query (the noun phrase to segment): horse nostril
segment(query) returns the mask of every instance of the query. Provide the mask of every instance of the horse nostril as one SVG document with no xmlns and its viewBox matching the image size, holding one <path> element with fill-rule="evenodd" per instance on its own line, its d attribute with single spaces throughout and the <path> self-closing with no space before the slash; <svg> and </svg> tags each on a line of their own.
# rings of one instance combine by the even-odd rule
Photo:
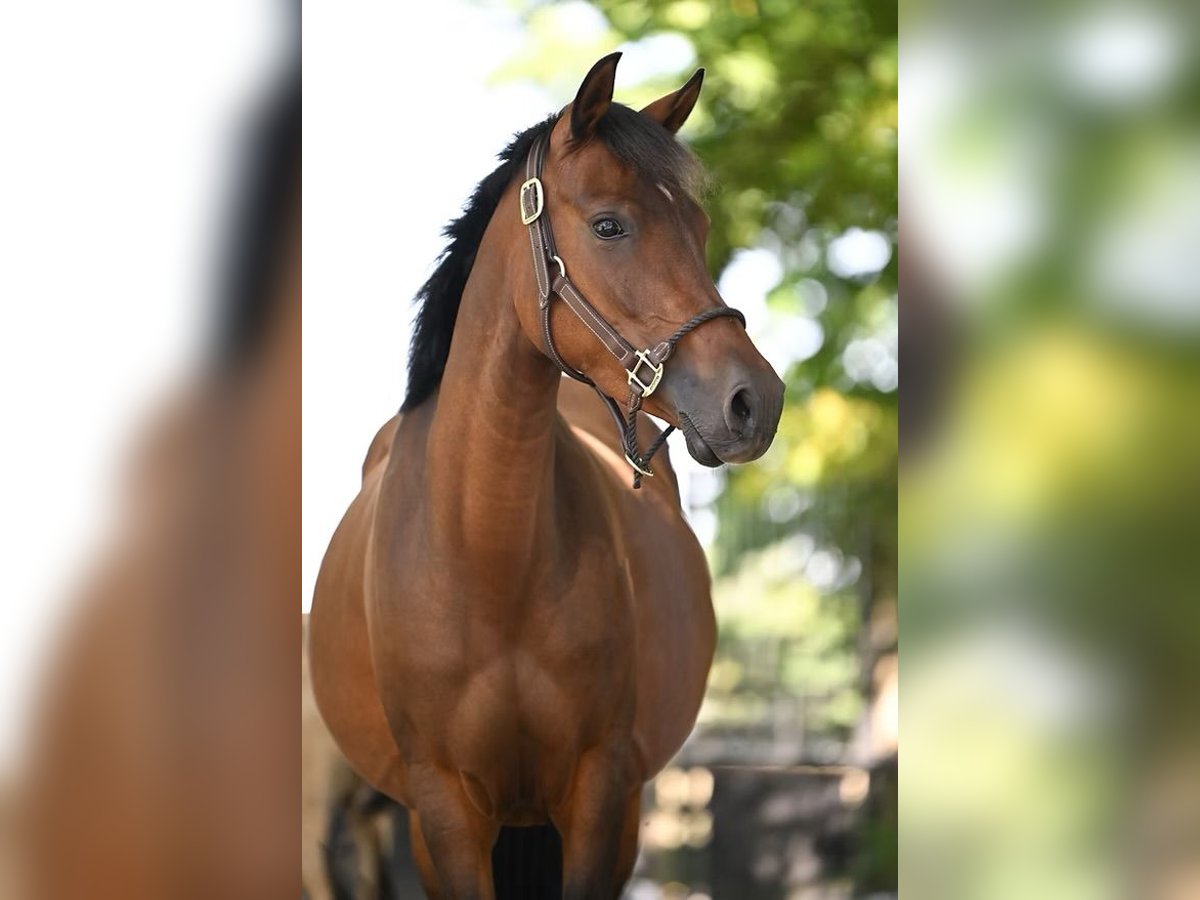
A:
<svg viewBox="0 0 1200 900">
<path fill-rule="evenodd" d="M 740 437 L 752 424 L 753 414 L 753 405 L 751 395 L 747 388 L 743 387 L 734 391 L 727 402 L 725 412 L 726 423 L 732 432 Z"/>
</svg>

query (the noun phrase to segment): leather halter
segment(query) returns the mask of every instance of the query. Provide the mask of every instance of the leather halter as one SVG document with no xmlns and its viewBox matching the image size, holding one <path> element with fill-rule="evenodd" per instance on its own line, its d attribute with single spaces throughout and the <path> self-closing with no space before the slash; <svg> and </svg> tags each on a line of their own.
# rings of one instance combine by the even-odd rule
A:
<svg viewBox="0 0 1200 900">
<path fill-rule="evenodd" d="M 636 431 L 636 418 L 644 400 L 656 390 L 663 376 L 664 366 L 677 344 L 685 335 L 706 322 L 721 317 L 734 317 L 745 327 L 745 318 L 738 310 L 724 306 L 702 312 L 685 323 L 666 339 L 643 350 L 638 350 L 617 332 L 568 277 L 566 266 L 556 250 L 553 234 L 545 206 L 545 194 L 541 179 L 549 144 L 549 131 L 536 138 L 526 160 L 526 179 L 519 189 L 519 203 L 522 222 L 527 227 L 538 291 L 543 335 L 548 356 L 565 374 L 594 388 L 610 412 L 619 431 L 626 460 L 633 469 L 633 488 L 638 490 L 643 476 L 653 476 L 650 461 L 675 427 L 670 425 L 657 437 L 644 454 L 639 453 Z M 558 352 L 551 333 L 550 318 L 552 300 L 558 296 L 624 368 L 629 389 L 625 412 L 586 375 L 566 363 Z M 552 274 L 551 265 L 557 268 L 557 274 Z"/>
</svg>

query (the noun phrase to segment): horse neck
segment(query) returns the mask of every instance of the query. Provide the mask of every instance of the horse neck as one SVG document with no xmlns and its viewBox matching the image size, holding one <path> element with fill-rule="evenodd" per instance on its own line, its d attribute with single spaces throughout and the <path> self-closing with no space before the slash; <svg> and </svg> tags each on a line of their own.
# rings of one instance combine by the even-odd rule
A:
<svg viewBox="0 0 1200 900">
<path fill-rule="evenodd" d="M 480 562 L 496 573 L 529 569 L 543 553 L 545 540 L 553 539 L 552 518 L 559 371 L 533 345 L 518 322 L 514 301 L 519 294 L 532 304 L 536 290 L 524 233 L 502 221 L 494 221 L 485 234 L 463 294 L 428 442 L 427 477 L 431 538 L 458 557 Z M 512 191 L 499 206 L 498 217 L 516 207 Z"/>
</svg>

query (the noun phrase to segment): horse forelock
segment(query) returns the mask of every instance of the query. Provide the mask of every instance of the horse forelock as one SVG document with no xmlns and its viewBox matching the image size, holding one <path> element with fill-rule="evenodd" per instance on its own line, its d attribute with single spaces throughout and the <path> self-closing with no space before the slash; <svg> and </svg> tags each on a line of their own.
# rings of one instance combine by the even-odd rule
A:
<svg viewBox="0 0 1200 900">
<path fill-rule="evenodd" d="M 708 174 L 696 156 L 669 131 L 647 116 L 623 104 L 613 103 L 596 127 L 595 137 L 603 142 L 616 158 L 650 183 L 664 186 L 672 193 L 683 193 L 700 199 L 709 184 Z"/>
</svg>

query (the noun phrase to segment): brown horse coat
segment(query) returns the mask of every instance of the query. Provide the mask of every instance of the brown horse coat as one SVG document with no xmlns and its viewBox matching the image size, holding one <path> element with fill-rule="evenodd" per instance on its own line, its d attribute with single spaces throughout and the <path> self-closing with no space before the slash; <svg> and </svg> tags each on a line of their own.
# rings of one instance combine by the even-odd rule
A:
<svg viewBox="0 0 1200 900">
<path fill-rule="evenodd" d="M 311 621 L 312 676 L 318 706 L 342 750 L 365 778 L 411 809 L 414 853 L 429 893 L 445 897 L 493 897 L 490 851 L 502 826 L 552 822 L 562 836 L 565 896 L 616 896 L 635 861 L 641 787 L 677 752 L 696 720 L 714 647 L 715 624 L 705 557 L 682 516 L 674 477 L 664 456 L 642 489 L 633 492 L 611 421 L 591 390 L 563 379 L 541 349 L 528 238 L 520 223 L 516 177 L 505 185 L 469 268 L 439 388 L 382 427 L 367 453 L 361 488 L 331 542 L 318 578 Z M 678 185 L 647 184 L 647 170 L 622 164 L 607 141 L 589 138 L 609 112 L 616 55 L 596 64 L 571 108 L 552 124 L 546 203 L 573 279 L 622 332 L 644 339 L 720 302 L 703 265 L 703 213 Z M 736 322 L 725 318 L 687 337 L 647 409 L 675 424 L 687 409 L 689 447 L 705 461 L 750 459 L 766 450 L 778 419 L 783 388 Z M 577 320 L 558 308 L 551 319 L 561 354 L 612 396 L 622 396 L 622 374 Z M 700 78 L 639 114 L 651 139 L 669 141 L 695 102 Z M 625 222 L 631 241 L 599 242 L 588 225 L 597 213 L 610 209 Z M 753 425 L 728 410 L 738 391 L 761 411 Z M 643 423 L 642 446 L 657 432 Z"/>
</svg>

